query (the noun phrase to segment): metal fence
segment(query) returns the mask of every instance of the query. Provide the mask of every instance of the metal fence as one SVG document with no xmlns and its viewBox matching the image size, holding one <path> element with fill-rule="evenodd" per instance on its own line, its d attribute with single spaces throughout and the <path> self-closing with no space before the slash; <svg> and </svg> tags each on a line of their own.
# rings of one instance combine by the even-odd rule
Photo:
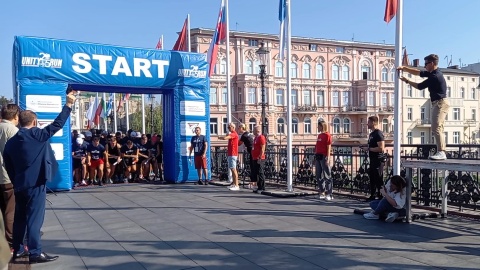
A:
<svg viewBox="0 0 480 270">
<path fill-rule="evenodd" d="M 457 206 L 461 209 L 465 207 L 473 210 L 477 210 L 477 204 L 480 199 L 479 182 L 479 173 L 467 173 L 458 171 L 450 172 L 423 169 L 413 171 L 412 179 L 408 179 L 412 185 L 412 200 L 421 205 L 438 207 L 441 201 L 441 180 L 446 177 L 449 204 Z M 368 153 L 362 150 L 356 145 L 342 145 L 340 146 L 332 146 L 331 166 L 334 189 L 352 194 L 368 196 L 370 191 L 368 171 L 369 165 Z M 292 162 L 293 171 L 292 176 L 294 187 L 306 187 L 317 188 L 317 182 L 315 178 L 314 153 L 315 145 L 294 145 L 293 149 Z M 266 152 L 265 175 L 267 182 L 286 185 L 287 177 L 287 153 L 286 146 L 268 144 Z M 223 180 L 228 180 L 227 152 L 225 147 L 211 147 L 211 169 L 213 177 Z M 479 159 L 480 145 L 447 145 L 447 158 L 452 159 Z M 436 151 L 435 145 L 415 145 L 401 145 L 400 159 L 428 159 L 429 154 Z M 239 179 L 249 181 L 250 169 L 246 154 L 240 153 L 238 160 Z M 393 155 L 391 151 L 387 151 L 388 158 L 383 168 L 385 182 L 392 176 Z M 401 175 L 405 178 L 405 169 L 401 167 Z M 386 145 L 386 149 L 393 149 L 393 145 Z"/>
</svg>

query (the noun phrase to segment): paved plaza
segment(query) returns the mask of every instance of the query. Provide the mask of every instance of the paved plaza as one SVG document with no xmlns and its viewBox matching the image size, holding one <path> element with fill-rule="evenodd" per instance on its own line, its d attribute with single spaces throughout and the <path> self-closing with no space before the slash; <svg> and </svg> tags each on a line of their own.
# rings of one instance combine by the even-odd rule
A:
<svg viewBox="0 0 480 270">
<path fill-rule="evenodd" d="M 320 201 L 313 196 L 286 198 L 278 198 L 251 193 L 248 189 L 230 193 L 225 187 L 216 186 L 127 184 L 83 189 L 49 195 L 44 226 L 43 247 L 46 253 L 61 256 L 57 261 L 45 264 L 31 265 L 34 270 L 97 269 L 127 270 L 146 269 L 246 269 L 480 269 L 480 224 L 476 221 L 458 218 L 418 220 L 411 224 L 397 222 L 390 224 L 382 221 L 366 220 L 360 215 L 353 214 L 354 208 L 365 207 L 366 203 L 336 196 L 332 202 Z"/>
</svg>

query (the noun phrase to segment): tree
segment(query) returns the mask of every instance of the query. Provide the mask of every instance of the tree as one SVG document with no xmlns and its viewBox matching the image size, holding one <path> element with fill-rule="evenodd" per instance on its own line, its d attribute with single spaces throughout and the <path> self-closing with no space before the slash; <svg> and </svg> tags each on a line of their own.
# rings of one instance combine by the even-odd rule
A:
<svg viewBox="0 0 480 270">
<path fill-rule="evenodd" d="M 2 106 L 12 103 L 14 103 L 13 99 L 8 99 L 8 98 L 4 96 L 0 96 L 0 107 L 4 107 Z"/>
<path fill-rule="evenodd" d="M 162 106 L 157 106 L 156 107 L 154 103 L 153 110 L 153 120 L 154 132 L 159 134 L 163 134 L 163 110 Z M 138 111 L 130 115 L 130 126 L 132 130 L 138 131 L 142 131 L 142 113 L 140 109 Z M 145 105 L 145 127 L 146 133 L 150 133 L 151 127 L 151 109 L 150 105 Z"/>
</svg>

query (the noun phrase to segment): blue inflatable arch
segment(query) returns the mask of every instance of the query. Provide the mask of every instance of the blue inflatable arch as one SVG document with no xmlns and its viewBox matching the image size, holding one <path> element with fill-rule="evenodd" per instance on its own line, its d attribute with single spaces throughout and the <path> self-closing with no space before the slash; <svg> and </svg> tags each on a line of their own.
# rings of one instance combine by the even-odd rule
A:
<svg viewBox="0 0 480 270">
<path fill-rule="evenodd" d="M 23 37 L 15 37 L 13 53 L 14 99 L 21 108 L 36 111 L 40 123 L 47 124 L 57 116 L 65 101 L 66 90 L 69 84 L 76 90 L 103 92 L 143 94 L 163 94 L 164 177 L 168 182 L 177 183 L 198 180 L 196 171 L 188 161 L 188 147 L 194 128 L 198 125 L 210 137 L 209 124 L 209 83 L 207 75 L 207 62 L 204 54 L 123 47 L 43 38 Z M 71 139 L 70 123 L 68 121 L 64 128 L 52 137 L 51 144 L 59 164 L 59 171 L 54 181 L 47 184 L 52 190 L 70 190 L 72 185 Z"/>
</svg>

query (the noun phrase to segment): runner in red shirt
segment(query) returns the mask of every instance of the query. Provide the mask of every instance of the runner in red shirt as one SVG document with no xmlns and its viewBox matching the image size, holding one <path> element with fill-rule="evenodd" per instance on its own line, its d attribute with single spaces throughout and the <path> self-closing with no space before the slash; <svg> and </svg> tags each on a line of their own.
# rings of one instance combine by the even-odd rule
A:
<svg viewBox="0 0 480 270">
<path fill-rule="evenodd" d="M 232 173 L 233 184 L 228 188 L 233 191 L 238 191 L 239 189 L 238 175 L 237 170 L 238 148 L 238 142 L 239 138 L 238 135 L 235 130 L 235 124 L 231 123 L 228 124 L 229 135 L 223 137 L 219 137 L 219 139 L 228 140 L 227 156 L 228 162 L 228 167 Z"/>
<path fill-rule="evenodd" d="M 253 163 L 252 172 L 252 181 L 257 182 L 257 189 L 253 192 L 258 193 L 265 191 L 265 181 L 264 168 L 266 156 L 265 157 L 266 140 L 265 136 L 261 134 L 261 126 L 255 126 L 253 132 L 255 136 L 252 152 Z"/>
</svg>

